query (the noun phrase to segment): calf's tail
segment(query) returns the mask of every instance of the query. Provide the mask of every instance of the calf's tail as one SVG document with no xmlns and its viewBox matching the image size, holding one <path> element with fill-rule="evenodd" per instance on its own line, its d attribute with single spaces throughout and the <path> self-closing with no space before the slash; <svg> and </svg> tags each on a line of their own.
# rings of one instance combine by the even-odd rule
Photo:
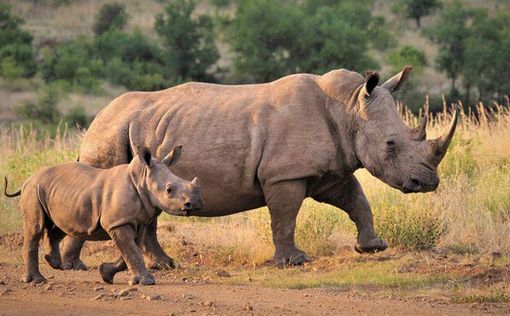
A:
<svg viewBox="0 0 510 316">
<path fill-rule="evenodd" d="M 4 193 L 7 197 L 11 198 L 21 195 L 21 190 L 20 190 L 16 192 L 11 194 L 7 193 L 8 180 L 7 177 L 4 177 L 5 181 Z"/>
</svg>

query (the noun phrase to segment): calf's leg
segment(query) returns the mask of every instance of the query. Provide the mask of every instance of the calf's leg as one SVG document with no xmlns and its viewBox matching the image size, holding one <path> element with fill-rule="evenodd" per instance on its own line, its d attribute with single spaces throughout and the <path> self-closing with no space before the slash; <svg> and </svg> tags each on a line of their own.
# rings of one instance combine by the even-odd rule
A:
<svg viewBox="0 0 510 316">
<path fill-rule="evenodd" d="M 294 237 L 296 218 L 303 200 L 306 195 L 306 186 L 305 181 L 299 180 L 293 181 L 279 182 L 275 184 L 269 185 L 263 188 L 267 205 L 269 209 L 271 218 L 271 225 L 275 250 L 274 261 L 278 266 L 291 265 L 300 265 L 309 260 L 305 253 L 297 248 L 295 244 Z"/>
<path fill-rule="evenodd" d="M 124 261 L 130 271 L 132 276 L 129 282 L 130 285 L 138 284 L 151 285 L 155 283 L 154 277 L 149 273 L 145 266 L 142 253 L 139 247 L 139 245 L 143 236 L 143 232 L 136 233 L 132 227 L 128 225 L 124 225 L 113 229 L 109 232 L 110 236 L 121 253 L 122 258 L 123 260 L 119 259 L 113 266 L 103 266 L 101 273 L 106 282 L 108 282 L 110 275 L 113 283 L 113 277 L 117 272 L 122 271 L 123 265 L 122 261 Z"/>
<path fill-rule="evenodd" d="M 38 254 L 39 242 L 42 236 L 44 227 L 44 213 L 37 200 L 27 201 L 23 196 L 20 202 L 20 206 L 23 216 L 23 226 L 24 238 L 22 250 L 22 254 L 25 265 L 25 272 L 22 278 L 22 282 L 31 283 L 29 282 L 40 283 L 47 281 L 40 272 L 38 264 Z"/>
<path fill-rule="evenodd" d="M 157 239 L 157 217 L 155 217 L 153 221 L 147 226 L 144 238 L 142 244 L 142 250 L 144 254 L 148 261 L 146 266 L 150 269 L 174 269 L 175 265 L 174 260 L 166 254 L 159 243 Z"/>
</svg>

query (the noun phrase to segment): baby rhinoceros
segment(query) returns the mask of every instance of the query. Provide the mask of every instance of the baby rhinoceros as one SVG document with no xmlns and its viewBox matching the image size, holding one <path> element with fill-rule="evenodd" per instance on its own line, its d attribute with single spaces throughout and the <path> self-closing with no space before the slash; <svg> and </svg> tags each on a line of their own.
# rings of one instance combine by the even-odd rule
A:
<svg viewBox="0 0 510 316">
<path fill-rule="evenodd" d="M 38 248 L 41 237 L 46 231 L 50 252 L 44 257 L 53 268 L 61 268 L 62 264 L 59 249 L 59 243 L 66 234 L 71 236 L 89 240 L 105 240 L 112 239 L 122 255 L 116 263 L 103 263 L 99 269 L 103 280 L 108 283 L 112 283 L 115 274 L 129 268 L 132 276 L 128 283 L 150 285 L 155 283 L 154 277 L 147 271 L 139 245 L 143 237 L 145 228 L 162 210 L 170 214 L 187 216 L 192 211 L 203 206 L 197 177 L 191 182 L 175 176 L 168 168 L 179 160 L 182 146 L 177 146 L 169 155 L 160 161 L 152 156 L 148 149 L 142 147 L 129 164 L 120 165 L 109 169 L 99 169 L 77 162 L 43 168 L 26 180 L 21 190 L 13 194 L 7 194 L 7 177 L 4 192 L 9 198 L 21 195 L 19 204 L 23 219 L 24 240 L 22 253 L 26 269 L 22 281 L 39 283 L 46 281 L 38 268 Z"/>
</svg>

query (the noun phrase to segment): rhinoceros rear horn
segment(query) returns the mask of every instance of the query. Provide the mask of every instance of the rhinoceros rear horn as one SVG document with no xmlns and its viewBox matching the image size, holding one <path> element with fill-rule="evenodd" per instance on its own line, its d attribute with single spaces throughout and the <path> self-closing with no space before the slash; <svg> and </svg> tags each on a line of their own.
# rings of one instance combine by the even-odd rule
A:
<svg viewBox="0 0 510 316">
<path fill-rule="evenodd" d="M 420 126 L 413 129 L 414 139 L 420 141 L 422 141 L 426 139 L 426 131 L 427 119 L 427 115 L 423 115 L 420 125 Z"/>
<path fill-rule="evenodd" d="M 453 106 L 455 109 L 448 131 L 436 139 L 431 142 L 433 155 L 432 160 L 437 166 L 444 157 L 455 132 L 458 120 L 459 114 L 459 110 L 458 105 Z"/>
<path fill-rule="evenodd" d="M 179 146 L 174 147 L 174 149 L 161 161 L 169 167 L 177 163 L 180 159 L 182 151 L 182 145 L 177 145 Z"/>
</svg>

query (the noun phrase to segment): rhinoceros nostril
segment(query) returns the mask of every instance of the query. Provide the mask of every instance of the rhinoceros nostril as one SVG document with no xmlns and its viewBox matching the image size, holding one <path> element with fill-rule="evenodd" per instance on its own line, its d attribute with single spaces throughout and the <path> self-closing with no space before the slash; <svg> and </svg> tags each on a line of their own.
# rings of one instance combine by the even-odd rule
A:
<svg viewBox="0 0 510 316">
<path fill-rule="evenodd" d="M 183 209 L 186 210 L 190 210 L 192 207 L 191 202 L 185 202 L 183 205 Z"/>
<path fill-rule="evenodd" d="M 420 181 L 414 178 L 412 178 L 410 179 L 412 184 L 414 187 L 418 187 L 418 189 L 421 185 L 421 183 L 419 182 Z"/>
</svg>

